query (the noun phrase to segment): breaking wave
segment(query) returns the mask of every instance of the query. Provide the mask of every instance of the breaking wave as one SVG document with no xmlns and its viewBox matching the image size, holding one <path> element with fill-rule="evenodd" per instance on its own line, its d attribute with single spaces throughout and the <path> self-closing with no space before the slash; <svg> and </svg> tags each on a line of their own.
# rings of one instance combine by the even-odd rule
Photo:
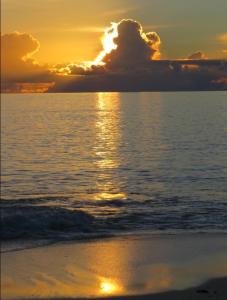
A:
<svg viewBox="0 0 227 300">
<path fill-rule="evenodd" d="M 53 242 L 67 240 L 72 240 L 105 237 L 139 231 L 147 231 L 154 233 L 160 232 L 171 233 L 195 231 L 203 232 L 215 230 L 225 232 L 227 229 L 227 202 L 220 202 L 214 207 L 214 203 L 209 201 L 202 203 L 186 199 L 180 199 L 176 197 L 151 199 L 143 201 L 137 201 L 128 199 L 122 200 L 118 199 L 110 200 L 88 201 L 77 201 L 63 197 L 34 197 L 34 198 L 11 200 L 1 200 L 1 237 L 4 242 L 15 241 L 38 241 Z M 176 206 L 180 203 L 180 208 Z"/>
<path fill-rule="evenodd" d="M 13 209 L 8 207 L 2 209 L 1 228 L 2 228 L 1 235 L 3 240 L 24 238 L 22 239 L 33 238 L 53 238 L 57 236 L 62 238 L 71 236 L 69 234 L 88 233 L 93 231 L 95 218 L 87 213 L 82 211 L 65 209 L 66 208 L 51 206 L 24 206 L 20 207 L 16 206 Z"/>
</svg>

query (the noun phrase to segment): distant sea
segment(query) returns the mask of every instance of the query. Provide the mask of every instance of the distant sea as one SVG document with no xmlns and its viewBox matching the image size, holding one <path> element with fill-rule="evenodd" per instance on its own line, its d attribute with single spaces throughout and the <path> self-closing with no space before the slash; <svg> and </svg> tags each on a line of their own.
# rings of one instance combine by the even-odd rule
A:
<svg viewBox="0 0 227 300">
<path fill-rule="evenodd" d="M 2 239 L 8 244 L 26 247 L 31 244 L 102 237 L 126 234 L 172 234 L 206 232 L 227 232 L 227 92 L 184 92 L 160 93 L 148 92 L 144 93 L 98 93 L 64 94 L 2 94 L 2 141 L 2 182 L 1 203 Z"/>
</svg>

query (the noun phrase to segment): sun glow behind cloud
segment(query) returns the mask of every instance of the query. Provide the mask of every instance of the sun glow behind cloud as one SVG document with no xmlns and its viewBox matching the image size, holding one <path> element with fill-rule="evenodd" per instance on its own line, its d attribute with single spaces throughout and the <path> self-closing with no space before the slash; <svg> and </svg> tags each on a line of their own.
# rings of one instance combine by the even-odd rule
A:
<svg viewBox="0 0 227 300">
<path fill-rule="evenodd" d="M 155 32 L 144 32 L 142 25 L 138 22 L 132 19 L 123 19 L 119 22 L 111 22 L 111 26 L 105 29 L 104 34 L 101 40 L 102 42 L 103 49 L 93 62 L 93 65 L 98 66 L 106 65 L 107 60 L 110 61 L 113 59 L 110 57 L 123 57 L 126 62 L 129 58 L 135 61 L 139 59 L 141 64 L 142 59 L 147 60 L 160 59 L 160 47 L 161 41 L 159 35 Z"/>
<path fill-rule="evenodd" d="M 143 31 L 148 26 L 142 27 L 141 23 L 133 19 L 123 19 L 118 22 L 111 22 L 110 26 L 104 30 L 104 27 L 77 27 L 79 31 L 82 30 L 82 37 L 84 31 L 99 32 L 103 29 L 103 35 L 101 39 L 102 49 L 89 61 L 84 60 L 80 63 L 70 59 L 67 63 L 60 63 L 53 65 L 42 65 L 31 56 L 38 51 L 40 47 L 39 41 L 31 35 L 26 33 L 14 32 L 7 34 L 1 36 L 2 44 L 1 48 L 3 55 L 3 62 L 1 71 L 4 81 L 2 86 L 4 91 L 27 92 L 33 91 L 36 92 L 49 90 L 54 91 L 47 86 L 59 86 L 64 90 L 69 88 L 76 91 L 87 90 L 103 91 L 116 90 L 130 90 L 138 86 L 139 89 L 150 89 L 155 87 L 159 89 L 172 87 L 179 79 L 173 79 L 181 72 L 181 77 L 185 76 L 187 80 L 183 80 L 174 88 L 180 88 L 185 87 L 188 80 L 189 87 L 193 85 L 195 80 L 198 87 L 198 79 L 192 79 L 196 76 L 201 79 L 201 86 L 205 89 L 212 84 L 218 83 L 218 88 L 225 88 L 226 84 L 226 62 L 222 61 L 219 65 L 211 66 L 208 58 L 204 56 L 203 52 L 199 51 L 192 53 L 186 60 L 202 60 L 207 59 L 206 70 L 198 65 L 193 70 L 197 70 L 197 74 L 191 74 L 192 67 L 185 69 L 182 64 L 177 64 L 167 60 L 166 62 L 153 62 L 161 59 L 161 39 L 158 33 L 154 31 Z M 223 56 L 227 53 L 226 47 L 227 33 L 225 32 L 214 37 L 220 48 L 219 50 Z M 127 80 L 127 75 L 131 80 Z M 132 77 L 135 82 L 131 81 Z"/>
<path fill-rule="evenodd" d="M 117 46 L 114 42 L 114 37 L 115 39 L 118 35 L 118 32 L 117 27 L 118 29 L 118 24 L 114 22 L 112 22 L 110 27 L 109 27 L 104 31 L 104 35 L 102 38 L 103 49 L 94 62 L 95 64 L 99 64 L 102 63 L 102 59 L 104 58 L 106 54 L 108 54 L 113 50 L 117 48 Z"/>
</svg>

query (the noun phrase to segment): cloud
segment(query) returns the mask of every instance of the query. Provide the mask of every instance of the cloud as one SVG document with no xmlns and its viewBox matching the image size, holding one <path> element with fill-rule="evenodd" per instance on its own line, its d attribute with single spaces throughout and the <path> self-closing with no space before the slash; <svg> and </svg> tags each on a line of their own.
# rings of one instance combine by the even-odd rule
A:
<svg viewBox="0 0 227 300">
<path fill-rule="evenodd" d="M 198 60 L 205 59 L 205 54 L 200 51 L 196 52 L 192 54 L 188 57 L 188 59 L 193 60 Z"/>
<path fill-rule="evenodd" d="M 43 82 L 51 80 L 51 74 L 47 67 L 48 66 L 41 66 L 30 57 L 39 50 L 40 45 L 38 41 L 30 35 L 26 33 L 12 32 L 14 33 L 5 34 L 1 36 L 1 59 L 2 63 L 1 68 L 1 84 L 4 91 L 4 87 L 7 87 L 7 91 L 11 87 L 16 86 L 17 83 L 22 82 Z"/>
<path fill-rule="evenodd" d="M 223 87 L 224 86 L 226 90 L 227 88 L 227 75 L 226 77 L 222 77 L 212 81 L 212 83 L 216 85 L 217 86 Z"/>
<path fill-rule="evenodd" d="M 32 55 L 39 50 L 40 44 L 35 38 L 28 34 L 16 32 L 1 36 L 2 58 L 2 64 L 1 69 L 3 90 L 8 91 L 16 91 L 29 92 L 33 90 L 40 91 L 45 91 L 50 87 L 48 91 L 55 92 L 108 91 L 121 91 L 184 90 L 213 90 L 218 89 L 223 90 L 227 90 L 227 65 L 226 60 L 204 60 L 204 54 L 200 51 L 194 53 L 185 60 L 160 60 L 160 50 L 161 40 L 159 36 L 156 32 L 145 32 L 140 23 L 134 20 L 128 19 L 124 19 L 117 23 L 111 23 L 111 26 L 105 30 L 102 40 L 103 49 L 98 56 L 93 62 L 84 62 L 80 64 L 60 64 L 50 67 L 41 65 L 32 58 Z"/>
<path fill-rule="evenodd" d="M 105 69 L 100 71 L 99 74 L 92 72 L 86 74 L 66 77 L 61 77 L 54 87 L 49 90 L 51 92 L 97 92 L 101 91 L 105 92 L 120 91 L 176 91 L 180 90 L 184 91 L 195 90 L 227 90 L 227 65 L 225 61 L 200 60 L 201 63 L 192 62 L 196 67 L 192 68 L 189 60 L 174 61 L 166 60 L 152 60 L 148 68 L 136 72 L 132 69 L 127 72 L 111 72 Z"/>
<path fill-rule="evenodd" d="M 135 70 L 143 70 L 149 67 L 151 60 L 160 58 L 160 47 L 161 41 L 159 35 L 155 32 L 144 32 L 140 23 L 130 19 L 124 19 L 117 23 L 111 23 L 111 26 L 104 31 L 104 35 L 102 39 L 103 50 L 102 50 L 93 63 L 76 65 L 71 64 L 67 66 L 70 74 L 85 75 L 101 73 L 118 72 L 126 72 L 131 71 L 131 67 Z"/>
<path fill-rule="evenodd" d="M 224 48 L 225 46 L 225 49 L 221 49 L 221 52 L 225 54 L 226 57 L 227 51 L 226 47 L 227 45 L 227 32 L 224 33 L 222 33 L 216 36 L 216 40 L 218 41 L 221 46 L 222 47 Z"/>
<path fill-rule="evenodd" d="M 149 32 L 147 33 L 143 32 L 142 26 L 136 21 L 129 19 L 124 19 L 117 24 L 116 29 L 116 36 L 114 36 L 112 41 L 116 46 L 109 53 L 106 51 L 101 59 L 102 63 L 103 61 L 109 69 L 118 69 L 134 67 L 135 68 L 140 68 L 149 63 L 151 59 L 154 59 L 160 56 L 159 48 L 161 43 L 160 38 L 156 32 Z M 114 32 L 115 28 L 112 24 L 112 28 L 109 29 L 109 33 Z"/>
<path fill-rule="evenodd" d="M 227 75 L 226 68 L 226 61 L 204 60 L 205 56 L 201 51 L 196 52 L 189 56 L 187 60 L 158 60 L 160 57 L 160 47 L 161 41 L 159 35 L 155 32 L 145 32 L 139 22 L 129 19 L 124 19 L 117 23 L 112 23 L 110 27 L 105 30 L 102 41 L 103 49 L 93 63 L 76 65 L 74 64 L 67 65 L 63 70 L 68 72 L 71 76 L 68 79 L 63 77 L 58 80 L 56 84 L 50 91 L 61 92 L 96 91 L 126 91 L 179 90 L 204 90 L 227 89 L 226 82 Z"/>
<path fill-rule="evenodd" d="M 12 33 L 3 35 L 2 38 L 2 49 L 3 53 L 7 53 L 7 56 L 4 58 L 11 58 L 15 60 L 25 59 L 27 58 L 36 52 L 37 52 L 40 46 L 39 41 L 34 38 L 30 35 L 25 33 L 14 32 Z"/>
<path fill-rule="evenodd" d="M 222 33 L 218 35 L 217 34 L 217 39 L 220 43 L 225 44 L 227 44 L 227 33 Z"/>
</svg>

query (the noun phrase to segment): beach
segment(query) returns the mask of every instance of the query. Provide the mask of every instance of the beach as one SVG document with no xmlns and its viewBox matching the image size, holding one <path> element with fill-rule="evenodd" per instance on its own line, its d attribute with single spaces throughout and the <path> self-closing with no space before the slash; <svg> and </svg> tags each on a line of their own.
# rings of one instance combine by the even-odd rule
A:
<svg viewBox="0 0 227 300">
<path fill-rule="evenodd" d="M 161 299 L 225 299 L 226 295 L 227 259 L 227 240 L 225 234 L 213 234 L 154 235 L 133 235 L 98 240 L 91 240 L 80 242 L 61 243 L 29 249 L 2 253 L 2 263 L 1 267 L 2 277 L 2 299 L 28 299 L 73 298 L 77 299 L 94 298 L 100 299 L 104 297 L 122 299 Z"/>
</svg>

